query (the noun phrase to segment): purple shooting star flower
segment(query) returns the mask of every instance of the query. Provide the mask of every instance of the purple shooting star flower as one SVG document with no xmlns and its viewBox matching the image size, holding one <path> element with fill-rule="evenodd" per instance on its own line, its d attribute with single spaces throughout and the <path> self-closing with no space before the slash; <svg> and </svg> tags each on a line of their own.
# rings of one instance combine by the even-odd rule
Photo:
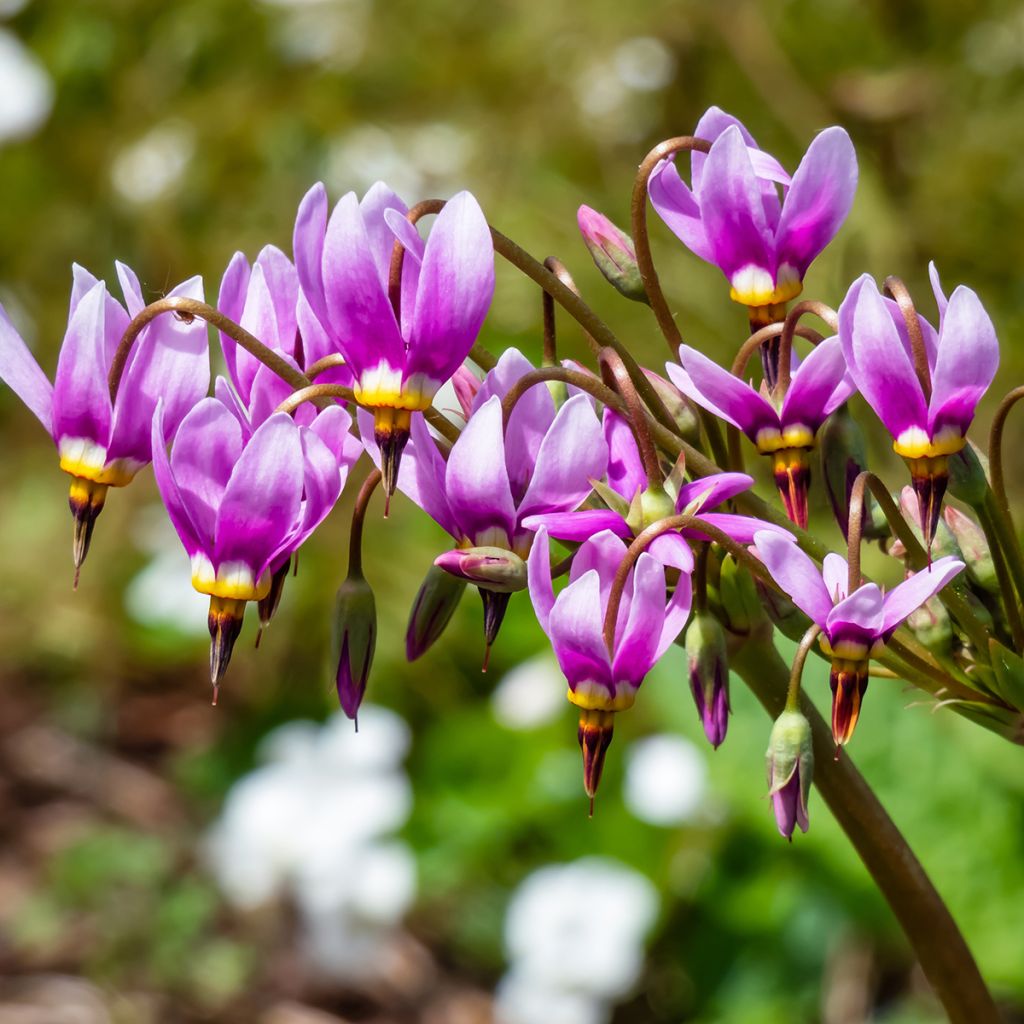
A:
<svg viewBox="0 0 1024 1024">
<path fill-rule="evenodd" d="M 531 600 L 541 626 L 549 638 L 569 687 L 568 699 L 580 709 L 578 737 L 583 754 L 585 790 L 592 801 L 598 785 L 606 751 L 612 739 L 615 713 L 631 707 L 643 679 L 676 638 L 689 615 L 691 592 L 687 558 L 673 560 L 673 567 L 681 570 L 672 596 L 667 594 L 664 554 L 659 559 L 646 552 L 640 554 L 627 579 L 618 612 L 611 651 L 604 641 L 603 630 L 612 584 L 627 551 L 626 544 L 609 530 L 600 532 L 581 545 L 573 559 L 568 585 L 558 595 L 554 595 L 547 532 L 541 527 L 530 552 L 528 577 Z M 679 553 L 688 547 L 682 538 L 672 534 L 673 545 Z"/>
<path fill-rule="evenodd" d="M 214 397 L 199 402 L 180 424 L 169 458 L 165 448 L 162 405 L 158 405 L 152 426 L 153 464 L 158 487 L 172 522 L 191 560 L 193 588 L 210 597 L 211 669 L 214 697 L 241 628 L 246 602 L 263 600 L 270 592 L 273 569 L 303 543 L 334 506 L 357 454 L 349 440 L 350 415 L 338 405 L 324 410 L 309 427 L 300 426 L 286 413 L 275 413 L 247 436 L 235 413 Z"/>
<path fill-rule="evenodd" d="M 999 361 L 999 348 L 994 326 L 974 290 L 959 285 L 947 301 L 933 264 L 929 271 L 940 316 L 938 332 L 919 316 L 924 351 L 916 361 L 904 318 L 895 302 L 883 298 L 869 274 L 853 283 L 839 310 L 841 343 L 854 382 L 893 437 L 893 449 L 908 462 L 915 491 L 920 499 L 922 531 L 929 546 L 936 527 L 948 479 L 948 457 L 964 448 L 966 432 L 974 417 L 978 403 L 993 380 Z"/>
<path fill-rule="evenodd" d="M 474 394 L 467 424 L 445 460 L 421 416 L 413 420 L 410 440 L 398 474 L 397 486 L 455 539 L 456 548 L 438 557 L 436 564 L 479 587 L 485 606 L 485 637 L 488 649 L 494 640 L 511 593 L 525 588 L 525 561 L 535 536 L 524 522 L 538 513 L 574 509 L 592 492 L 592 480 L 603 475 L 609 453 L 589 397 L 578 393 L 558 409 L 548 388 L 542 384 L 528 390 L 513 408 L 507 427 L 503 424 L 502 400 L 514 383 L 535 368 L 516 349 L 508 349 Z M 372 444 L 372 427 L 368 413 L 359 410 L 360 431 L 375 461 L 381 457 Z"/>
<path fill-rule="evenodd" d="M 862 698 L 867 686 L 869 659 L 880 652 L 894 632 L 910 614 L 940 590 L 965 567 L 963 561 L 951 556 L 938 559 L 927 570 L 916 573 L 884 595 L 875 583 L 865 583 L 851 593 L 848 587 L 848 564 L 841 555 L 831 553 L 826 556 L 821 569 L 798 547 L 794 539 L 760 531 L 755 537 L 756 550 L 778 585 L 822 631 L 821 648 L 832 660 L 830 683 L 833 696 L 832 713 L 833 736 L 838 747 L 849 741 L 857 722 Z"/>
<path fill-rule="evenodd" d="M 679 352 L 680 366 L 670 363 L 666 369 L 674 384 L 690 399 L 744 432 L 762 454 L 772 458 L 774 478 L 790 520 L 802 528 L 808 526 L 807 493 L 810 480 L 809 453 L 815 444 L 818 431 L 827 418 L 853 393 L 854 385 L 848 374 L 839 337 L 832 337 L 821 342 L 794 370 L 790 385 L 783 395 L 778 395 L 779 387 L 769 398 L 689 346 L 682 346 Z"/>
<path fill-rule="evenodd" d="M 752 486 L 753 478 L 743 473 L 721 473 L 676 485 L 674 472 L 665 485 L 670 490 L 668 507 L 661 507 L 667 492 L 651 495 L 637 444 L 626 420 L 611 410 L 605 409 L 603 416 L 603 430 L 609 453 L 607 486 L 600 486 L 599 492 L 609 508 L 572 511 L 553 510 L 528 517 L 523 523 L 525 529 L 536 530 L 543 525 L 551 537 L 568 541 L 582 541 L 602 530 L 609 530 L 624 539 L 631 540 L 654 522 L 676 513 L 693 513 L 741 543 L 750 543 L 756 530 L 777 528 L 759 519 L 711 510 Z M 682 529 L 682 536 L 696 540 L 707 540 L 698 526 Z M 650 544 L 649 552 L 657 557 L 661 545 L 660 536 Z"/>
<path fill-rule="evenodd" d="M 107 377 L 115 351 L 130 320 L 146 306 L 136 275 L 121 263 L 115 265 L 128 310 L 109 294 L 105 284 L 75 264 L 68 324 L 52 386 L 5 313 L 0 307 L 0 376 L 54 437 L 62 469 L 71 476 L 69 502 L 75 521 L 73 551 L 76 576 L 86 556 L 96 518 L 102 510 L 109 487 L 125 487 L 151 459 L 150 427 L 158 397 L 162 398 L 168 432 L 172 434 L 190 408 L 207 393 L 210 375 L 206 326 L 200 321 L 186 323 L 173 316 L 161 315 L 141 331 L 130 353 L 115 401 L 111 401 Z M 169 295 L 203 299 L 201 279 L 196 276 L 170 291 Z"/>
<path fill-rule="evenodd" d="M 494 257 L 489 227 L 477 202 L 469 192 L 457 193 L 439 213 L 425 242 L 406 218 L 406 205 L 380 182 L 359 202 L 353 192 L 342 197 L 328 220 L 328 198 L 323 184 L 314 185 L 300 204 L 294 235 L 295 259 L 302 290 L 314 314 L 351 367 L 358 403 L 373 410 L 375 438 L 382 454 L 385 493 L 389 498 L 396 486 L 398 464 L 409 435 L 413 412 L 427 410 L 436 392 L 464 361 L 480 330 L 494 291 Z M 405 248 L 400 285 L 389 294 L 390 263 L 396 238 Z"/>
<path fill-rule="evenodd" d="M 752 328 L 784 318 L 785 304 L 801 292 L 807 267 L 834 237 L 851 208 L 858 177 L 856 155 L 847 133 L 840 127 L 829 127 L 815 137 L 792 178 L 773 157 L 759 149 L 744 125 L 715 106 L 701 117 L 694 134 L 712 143 L 710 153 L 691 152 L 691 188 L 682 181 L 672 156 L 657 163 L 647 182 L 651 203 L 666 224 L 696 256 L 719 267 L 729 281 L 731 299 L 748 307 Z M 769 385 L 775 385 L 778 346 L 762 350 Z"/>
</svg>

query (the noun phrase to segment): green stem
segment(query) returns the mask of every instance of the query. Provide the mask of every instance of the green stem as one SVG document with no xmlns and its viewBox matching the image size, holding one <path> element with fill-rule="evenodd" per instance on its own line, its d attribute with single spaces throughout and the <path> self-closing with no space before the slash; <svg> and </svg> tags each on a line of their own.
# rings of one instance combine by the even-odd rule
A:
<svg viewBox="0 0 1024 1024">
<path fill-rule="evenodd" d="M 995 507 L 995 499 L 989 500 L 990 491 L 981 505 L 976 508 L 979 520 L 991 553 L 1004 609 L 1015 647 L 1019 651 L 1024 650 L 1024 623 L 1005 555 L 1005 546 L 1001 541 L 998 524 L 1000 519 Z"/>
<path fill-rule="evenodd" d="M 909 845 L 848 756 L 833 760 L 834 744 L 830 729 L 805 695 L 799 703 L 811 725 L 815 756 L 814 784 L 852 844 L 895 915 L 952 1024 L 999 1024 L 1001 1017 L 970 950 L 949 911 Z M 784 710 L 788 678 L 787 667 L 769 639 L 750 638 L 731 659 L 731 668 L 741 676 L 774 720 Z"/>
<path fill-rule="evenodd" d="M 371 470 L 365 479 L 354 502 L 350 534 L 348 575 L 362 577 L 362 543 L 363 527 L 368 504 L 373 492 L 380 482 L 382 477 L 381 471 L 375 468 Z"/>
<path fill-rule="evenodd" d="M 791 712 L 799 710 L 802 674 L 806 659 L 822 629 L 816 624 L 812 624 L 802 638 L 795 654 L 790 674 L 785 703 L 785 710 Z"/>
</svg>

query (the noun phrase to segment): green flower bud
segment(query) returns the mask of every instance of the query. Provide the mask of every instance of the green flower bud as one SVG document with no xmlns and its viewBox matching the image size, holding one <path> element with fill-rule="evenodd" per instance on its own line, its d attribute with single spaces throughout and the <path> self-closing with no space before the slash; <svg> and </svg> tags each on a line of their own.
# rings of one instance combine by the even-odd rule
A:
<svg viewBox="0 0 1024 1024">
<path fill-rule="evenodd" d="M 348 717 L 355 720 L 366 688 L 375 648 L 377 621 L 374 596 L 371 587 L 360 573 L 349 574 L 337 591 L 332 632 L 332 649 L 336 662 L 336 681 L 338 696 L 343 710 Z"/>
<path fill-rule="evenodd" d="M 999 585 L 990 548 L 981 527 L 962 512 L 951 506 L 945 506 L 943 513 L 943 520 L 955 539 L 966 565 L 966 570 L 970 578 L 983 589 L 994 594 L 999 592 Z"/>
<path fill-rule="evenodd" d="M 690 683 L 694 699 L 707 739 L 716 750 L 724 740 L 727 730 L 729 709 L 729 677 L 726 636 L 718 620 L 708 612 L 695 612 L 685 634 L 685 647 L 688 658 Z"/>
<path fill-rule="evenodd" d="M 778 828 L 781 835 L 790 840 L 797 824 L 805 833 L 808 828 L 807 798 L 813 773 L 813 750 L 810 724 L 801 712 L 787 710 L 782 713 L 773 725 L 766 757 L 769 789 Z"/>
<path fill-rule="evenodd" d="M 406 631 L 406 659 L 411 662 L 422 656 L 440 637 L 451 619 L 466 588 L 465 580 L 454 576 L 439 566 L 432 565 L 428 571 L 413 603 Z"/>
<path fill-rule="evenodd" d="M 624 296 L 632 300 L 647 303 L 647 296 L 637 262 L 635 249 L 632 239 L 617 227 L 606 216 L 582 204 L 578 211 L 578 224 L 585 243 L 596 265 L 608 282 Z"/>
</svg>

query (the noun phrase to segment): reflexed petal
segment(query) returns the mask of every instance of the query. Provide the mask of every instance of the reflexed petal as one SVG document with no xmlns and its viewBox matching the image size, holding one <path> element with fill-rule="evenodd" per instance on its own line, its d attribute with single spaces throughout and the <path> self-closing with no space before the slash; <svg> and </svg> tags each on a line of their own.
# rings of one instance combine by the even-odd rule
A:
<svg viewBox="0 0 1024 1024">
<path fill-rule="evenodd" d="M 680 512 L 699 498 L 701 510 L 714 508 L 751 487 L 754 482 L 753 478 L 745 473 L 723 472 L 695 480 L 680 487 L 676 503 L 677 512 Z"/>
<path fill-rule="evenodd" d="M 501 402 L 493 397 L 472 416 L 450 453 L 444 480 L 449 505 L 463 537 L 473 540 L 480 534 L 493 527 L 503 529 L 510 541 L 514 533 L 516 511 L 512 496 L 505 462 Z"/>
<path fill-rule="evenodd" d="M 881 630 L 884 634 L 889 635 L 914 611 L 940 590 L 964 568 L 964 563 L 953 556 L 947 556 L 937 560 L 927 569 L 916 573 L 893 589 L 884 597 Z"/>
<path fill-rule="evenodd" d="M 414 260 L 417 264 L 422 265 L 425 251 L 425 243 L 416 226 L 409 221 L 405 214 L 397 210 L 389 209 L 384 213 L 384 220 L 393 237 L 390 239 L 392 246 L 396 240 L 404 247 L 407 258 Z M 390 261 L 393 250 L 388 252 L 389 264 L 387 268 L 388 272 L 386 280 L 390 278 Z"/>
<path fill-rule="evenodd" d="M 883 598 L 880 590 L 873 582 L 861 586 L 855 591 L 835 605 L 828 616 L 824 630 L 830 639 L 841 638 L 849 629 L 858 634 L 863 634 L 870 644 L 870 638 L 879 636 L 881 632 L 883 609 Z"/>
<path fill-rule="evenodd" d="M 930 402 L 930 428 L 934 431 L 951 422 L 965 432 L 973 417 L 974 408 L 993 380 L 999 363 L 999 348 L 993 324 L 975 292 L 963 286 L 958 286 L 951 296 L 943 319 L 936 365 L 932 377 L 932 394 Z"/>
<path fill-rule="evenodd" d="M 603 476 L 609 455 L 600 425 L 587 397 L 577 395 L 569 399 L 561 408 L 541 444 L 528 488 L 518 510 L 520 516 L 553 511 L 568 511 L 579 505 L 593 489 L 590 480 Z"/>
<path fill-rule="evenodd" d="M 394 241 L 394 234 L 387 222 L 387 212 L 393 210 L 404 220 L 408 209 L 405 203 L 383 182 L 378 181 L 368 190 L 358 205 L 366 230 L 375 267 L 383 287 L 387 288 Z"/>
<path fill-rule="evenodd" d="M 633 570 L 633 593 L 627 620 L 620 617 L 616 633 L 615 654 L 611 673 L 616 682 L 628 681 L 635 685 L 639 684 L 658 658 L 658 646 L 665 615 L 665 574 L 661 563 L 651 555 L 645 552 L 640 554 Z"/>
<path fill-rule="evenodd" d="M 693 570 L 694 564 L 693 554 L 690 546 L 681 533 L 674 531 L 669 531 L 655 538 L 647 547 L 647 551 L 663 565 L 679 569 L 682 573 L 687 574 Z"/>
<path fill-rule="evenodd" d="M 352 418 L 348 411 L 341 406 L 335 405 L 327 408 L 317 414 L 309 429 L 326 444 L 344 474 L 353 466 L 363 452 L 363 447 L 358 437 L 351 432 Z"/>
<path fill-rule="evenodd" d="M 227 379 L 218 375 L 214 383 L 214 397 L 226 407 L 238 421 L 241 428 L 244 441 L 248 440 L 252 433 L 252 428 L 248 417 L 248 413 L 241 404 Z"/>
<path fill-rule="evenodd" d="M 792 536 L 787 530 L 774 524 L 752 517 L 728 513 L 710 512 L 701 512 L 699 518 L 711 526 L 716 527 L 741 544 L 751 544 L 757 532 L 770 532 L 785 537 Z M 699 525 L 694 525 L 683 529 L 683 537 L 692 537 L 704 540 L 709 539 L 702 533 Z"/>
<path fill-rule="evenodd" d="M 4 309 L 0 305 L 0 377 L 39 420 L 47 431 L 52 433 L 52 417 L 53 387 L 9 319 Z"/>
<path fill-rule="evenodd" d="M 324 281 L 328 318 L 329 328 L 357 376 L 383 362 L 397 370 L 405 364 L 405 347 L 385 288 L 378 276 L 368 235 L 354 193 L 348 193 L 337 204 L 328 224 L 324 245 Z M 316 306 L 312 296 L 306 293 L 315 312 Z"/>
<path fill-rule="evenodd" d="M 610 530 L 618 536 L 625 538 L 631 536 L 630 530 L 624 519 L 615 512 L 608 510 L 582 510 L 573 512 L 552 513 L 528 516 L 521 521 L 521 526 L 528 530 L 537 530 L 543 526 L 550 536 L 563 540 L 581 542 L 604 530 Z"/>
<path fill-rule="evenodd" d="M 409 341 L 407 376 L 420 373 L 435 381 L 445 381 L 463 361 L 475 341 L 489 308 L 494 289 L 494 255 L 490 231 L 483 213 L 473 195 L 462 191 L 448 201 L 436 218 L 427 241 L 416 296 L 413 328 Z"/>
<path fill-rule="evenodd" d="M 753 137 L 740 120 L 716 106 L 711 106 L 700 118 L 694 131 L 694 136 L 713 143 L 730 127 L 734 127 L 738 130 L 743 141 L 748 148 L 757 148 L 757 144 Z M 699 194 L 705 165 L 708 154 L 695 150 L 691 154 L 691 179 L 694 192 Z"/>
<path fill-rule="evenodd" d="M 273 370 L 261 363 L 257 363 L 257 368 L 252 382 L 248 405 L 250 421 L 254 429 L 258 427 L 273 414 L 279 405 L 293 394 L 294 388 Z M 295 411 L 294 420 L 301 425 L 309 425 L 316 416 L 315 406 L 309 402 L 304 402 Z M 279 349 L 275 354 L 281 357 L 294 369 L 298 369 L 295 360 Z"/>
<path fill-rule="evenodd" d="M 763 203 L 761 184 L 755 174 L 746 145 L 738 129 L 732 126 L 726 130 L 713 145 L 706 161 L 697 198 L 700 204 L 703 223 L 713 254 L 713 260 L 730 280 L 737 271 L 750 266 L 765 270 L 774 278 L 775 264 L 771 234 Z"/>
<path fill-rule="evenodd" d="M 828 416 L 854 392 L 853 379 L 847 376 L 847 363 L 838 335 L 823 341 L 817 345 L 802 363 L 795 375 L 783 401 L 780 418 L 783 425 L 803 425 L 816 432 Z"/>
<path fill-rule="evenodd" d="M 545 633 L 550 636 L 550 615 L 555 601 L 551 573 L 550 554 L 547 534 L 542 525 L 538 530 L 529 554 L 527 564 L 528 589 L 537 619 Z"/>
<path fill-rule="evenodd" d="M 784 203 L 776 235 L 778 263 L 793 266 L 801 277 L 814 259 L 832 239 L 849 213 L 857 187 L 858 169 L 855 151 L 847 133 L 841 127 L 831 127 L 818 134 L 812 142 L 795 173 Z"/>
<path fill-rule="evenodd" d="M 280 348 L 291 355 L 295 355 L 296 321 L 296 310 L 300 288 L 297 271 L 289 258 L 277 246 L 267 245 L 259 253 L 254 267 L 260 267 L 273 301 L 276 325 L 276 331 L 270 340 L 259 335 L 259 339 L 272 348 Z"/>
<path fill-rule="evenodd" d="M 222 278 L 217 301 L 217 308 L 227 317 L 236 322 L 241 322 L 251 273 L 251 268 L 245 255 L 239 251 L 234 254 Z M 239 389 L 244 401 L 248 403 L 248 386 L 241 388 L 237 368 L 238 346 L 234 341 L 222 332 L 218 332 L 225 361 L 229 375 L 235 387 Z"/>
<path fill-rule="evenodd" d="M 302 291 L 317 319 L 326 327 L 329 323 L 323 277 L 323 259 L 328 210 L 327 193 L 323 183 L 317 183 L 304 196 L 299 206 L 293 236 L 293 247 L 295 263 Z"/>
<path fill-rule="evenodd" d="M 105 284 L 98 282 L 79 302 L 69 323 L 59 357 L 53 392 L 52 427 L 55 440 L 65 437 L 86 438 L 106 448 L 110 439 L 112 412 L 107 380 L 107 365 L 104 360 L 106 303 L 107 295 Z"/>
<path fill-rule="evenodd" d="M 471 409 L 475 412 L 490 398 L 495 395 L 503 399 L 519 379 L 537 368 L 519 350 L 513 347 L 507 349 L 501 354 L 495 367 L 486 374 L 473 401 Z M 547 405 L 552 409 L 549 422 L 554 419 L 555 411 L 549 390 L 544 385 L 529 390 L 521 401 L 529 401 L 532 394 L 542 395 L 547 391 L 548 397 Z"/>
<path fill-rule="evenodd" d="M 948 304 L 948 300 L 942 287 L 940 277 L 934 261 L 930 261 L 928 266 L 929 278 L 935 299 L 940 319 L 940 328 Z"/>
<path fill-rule="evenodd" d="M 302 364 L 305 368 L 311 367 L 317 361 L 329 355 L 338 354 L 339 350 L 326 329 L 316 316 L 304 294 L 300 293 L 297 303 L 296 314 L 296 326 L 303 357 Z M 317 383 L 336 383 L 351 387 L 354 380 L 351 368 L 346 365 L 321 373 L 317 378 Z"/>
<path fill-rule="evenodd" d="M 609 454 L 607 472 L 607 478 L 609 486 L 628 501 L 631 501 L 637 492 L 645 490 L 647 485 L 646 475 L 638 447 L 631 428 L 624 418 L 607 407 L 603 414 L 603 431 Z"/>
<path fill-rule="evenodd" d="M 829 552 L 823 561 L 822 572 L 824 585 L 834 604 L 838 603 L 848 595 L 849 569 L 847 561 L 842 555 Z"/>
<path fill-rule="evenodd" d="M 602 682 L 611 687 L 611 681 L 607 651 L 602 634 L 602 605 L 600 601 L 600 582 L 596 571 L 588 571 L 559 594 L 553 605 L 549 619 L 549 635 L 563 674 L 571 685 L 586 681 Z"/>
<path fill-rule="evenodd" d="M 910 359 L 887 307 L 869 275 L 863 275 L 850 289 L 839 310 L 841 343 L 854 381 L 869 404 L 895 438 L 911 427 L 926 428 L 927 412 L 920 385 Z"/>
<path fill-rule="evenodd" d="M 672 158 L 658 162 L 648 181 L 648 193 L 652 206 L 671 231 L 698 257 L 710 263 L 714 263 L 714 251 L 707 237 L 701 218 L 701 210 L 696 198 L 680 177 Z M 695 151 L 693 158 L 699 156 Z"/>
<path fill-rule="evenodd" d="M 233 469 L 243 452 L 243 429 L 230 409 L 214 398 L 207 398 L 198 403 L 182 422 L 171 450 L 170 466 L 196 534 L 206 551 L 212 550 L 217 513 Z"/>
<path fill-rule="evenodd" d="M 310 428 L 300 428 L 300 439 L 302 447 L 304 469 L 303 482 L 303 493 L 298 530 L 286 550 L 292 551 L 302 544 L 333 508 L 341 492 L 344 481 L 334 454 L 325 442 Z M 280 555 L 285 552 L 280 550 L 276 554 Z"/>
<path fill-rule="evenodd" d="M 626 544 L 611 531 L 603 531 L 593 536 L 580 547 L 574 557 L 569 576 L 570 583 L 577 580 L 587 571 L 596 570 L 602 581 L 602 591 L 606 600 L 607 592 L 627 550 Z"/>
<path fill-rule="evenodd" d="M 186 505 L 186 501 L 179 488 L 168 459 L 162 421 L 162 405 L 158 402 L 152 425 L 151 442 L 153 467 L 157 485 L 166 509 L 173 525 L 189 557 L 200 551 L 210 552 L 210 537 L 201 542 L 194 525 L 193 519 Z"/>
<path fill-rule="evenodd" d="M 791 600 L 817 624 L 824 627 L 832 608 L 832 602 L 817 566 L 798 546 L 795 540 L 769 531 L 759 531 L 754 538 L 757 551 L 775 581 Z"/>
<path fill-rule="evenodd" d="M 752 439 L 762 427 L 777 427 L 780 421 L 773 407 L 747 384 L 696 350 L 684 345 L 678 350 L 682 368 L 672 363 L 667 364 L 667 371 L 672 381 L 685 395 L 717 416 L 738 427 Z"/>
<path fill-rule="evenodd" d="M 216 521 L 215 565 L 237 561 L 251 567 L 257 578 L 267 567 L 282 541 L 293 529 L 298 518 L 303 488 L 302 449 L 298 427 L 285 412 L 271 417 L 256 431 L 235 465 L 221 502 Z"/>
</svg>

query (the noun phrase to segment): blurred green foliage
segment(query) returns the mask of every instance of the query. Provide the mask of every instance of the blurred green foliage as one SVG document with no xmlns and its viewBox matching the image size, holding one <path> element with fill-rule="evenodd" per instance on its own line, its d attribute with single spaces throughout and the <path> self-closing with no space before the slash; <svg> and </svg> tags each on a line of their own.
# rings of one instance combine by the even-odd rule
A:
<svg viewBox="0 0 1024 1024">
<path fill-rule="evenodd" d="M 818 128 L 842 122 L 858 144 L 862 183 L 850 221 L 810 274 L 805 294 L 837 304 L 856 273 L 901 274 L 929 312 L 926 260 L 935 259 L 948 285 L 963 280 L 979 290 L 1004 341 L 1003 388 L 1020 381 L 1024 246 L 1024 6 L 1007 2 L 858 3 L 853 0 L 788 0 L 772 5 L 653 0 L 649 4 L 356 0 L 278 6 L 248 1 L 34 0 L 8 23 L 46 66 L 56 85 L 55 109 L 35 137 L 0 148 L 0 296 L 49 370 L 63 332 L 72 260 L 110 277 L 115 257 L 134 266 L 151 296 L 198 272 L 212 298 L 231 253 L 273 242 L 288 250 L 296 203 L 312 181 L 325 178 L 334 197 L 385 176 L 409 199 L 471 187 L 495 224 L 538 256 L 561 255 L 591 302 L 644 362 L 656 368 L 667 354 L 647 310 L 621 301 L 599 278 L 575 232 L 575 208 L 584 201 L 625 225 L 633 168 L 658 139 L 688 131 L 712 102 L 736 114 L 790 168 Z M 421 899 L 412 926 L 466 974 L 491 984 L 502 968 L 501 921 L 508 894 L 533 866 L 599 852 L 645 872 L 661 889 L 664 910 L 640 994 L 619 1011 L 621 1021 L 787 1022 L 819 1019 L 823 986 L 844 948 L 873 948 L 880 973 L 907 971 L 910 955 L 858 860 L 815 796 L 811 832 L 788 847 L 776 835 L 761 781 L 768 721 L 736 680 L 729 739 L 709 760 L 712 808 L 696 824 L 669 831 L 634 820 L 621 799 L 622 754 L 632 738 L 667 729 L 703 744 L 677 650 L 652 674 L 634 711 L 620 719 L 594 821 L 585 819 L 572 714 L 532 731 L 512 733 L 496 724 L 486 698 L 497 677 L 544 641 L 522 595 L 515 597 L 487 676 L 479 674 L 481 610 L 469 594 L 440 646 L 412 667 L 402 658 L 406 609 L 444 536 L 402 501 L 388 522 L 369 524 L 366 566 L 382 621 L 370 697 L 402 712 L 416 733 L 410 768 L 417 800 L 407 836 L 419 855 Z M 84 959 L 85 970 L 113 986 L 148 984 L 214 1007 L 241 990 L 257 966 L 258 948 L 218 930 L 219 901 L 199 869 L 178 860 L 271 726 L 295 716 L 322 717 L 334 707 L 326 663 L 331 596 L 344 569 L 349 495 L 309 546 L 257 657 L 247 626 L 212 723 L 154 756 L 189 810 L 173 843 L 127 826 L 96 828 L 56 856 L 18 916 L 14 944 L 27 950 L 85 919 L 101 938 Z M 128 619 L 124 591 L 150 558 L 141 528 L 158 501 L 149 473 L 107 502 L 78 593 L 71 593 L 65 486 L 47 437 L 6 390 L 0 394 L 5 490 L 0 525 L 5 584 L 0 593 L 0 687 L 28 690 L 47 720 L 98 743 L 120 742 L 122 705 L 185 691 L 199 707 L 205 700 L 205 638 Z M 1017 749 L 945 712 L 934 713 L 894 681 L 873 681 L 852 753 L 944 893 L 990 979 L 1007 999 L 1024 1002 L 1018 907 L 1024 887 L 1024 782 Z M 725 358 L 745 336 L 745 314 L 728 302 L 724 282 L 651 221 L 662 280 L 686 338 Z M 540 303 L 535 288 L 504 266 L 483 341 L 496 352 L 513 343 L 538 355 Z M 669 65 L 654 88 L 623 45 L 640 37 L 662 40 Z M 900 986 L 883 1019 L 904 1022 L 942 1019 L 926 998 Z M 1021 452 L 1009 444 L 1007 477 L 1018 496 Z M 564 322 L 563 354 L 584 356 L 579 335 Z M 815 664 L 807 686 L 826 703 L 825 673 Z M 903 480 L 879 442 L 879 463 Z"/>
</svg>

